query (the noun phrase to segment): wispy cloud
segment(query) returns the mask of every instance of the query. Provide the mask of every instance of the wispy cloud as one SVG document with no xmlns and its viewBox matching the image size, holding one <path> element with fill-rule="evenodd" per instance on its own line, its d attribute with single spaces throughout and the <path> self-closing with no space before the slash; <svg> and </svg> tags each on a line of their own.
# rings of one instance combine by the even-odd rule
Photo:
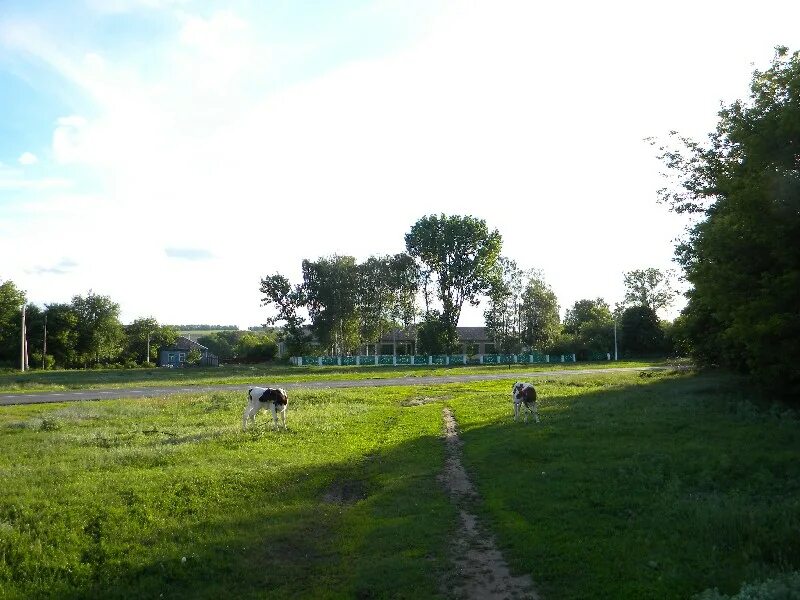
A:
<svg viewBox="0 0 800 600">
<path fill-rule="evenodd" d="M 184 248 L 170 247 L 165 249 L 165 254 L 170 258 L 181 259 L 191 261 L 203 261 L 213 259 L 214 255 L 208 250 L 200 248 Z"/>
<path fill-rule="evenodd" d="M 0 191 L 42 191 L 68 188 L 73 184 L 69 179 L 54 177 L 32 178 L 27 177 L 24 171 L 18 167 L 10 167 L 0 163 Z M 19 162 L 24 165 L 34 164 L 35 160 L 32 162 L 25 158 L 25 153 L 19 158 Z"/>
<path fill-rule="evenodd" d="M 71 273 L 78 265 L 78 263 L 71 259 L 67 258 L 63 258 L 56 264 L 49 266 L 36 266 L 25 271 L 28 273 L 34 275 L 46 275 L 50 274 L 57 275 L 63 275 Z"/>
</svg>

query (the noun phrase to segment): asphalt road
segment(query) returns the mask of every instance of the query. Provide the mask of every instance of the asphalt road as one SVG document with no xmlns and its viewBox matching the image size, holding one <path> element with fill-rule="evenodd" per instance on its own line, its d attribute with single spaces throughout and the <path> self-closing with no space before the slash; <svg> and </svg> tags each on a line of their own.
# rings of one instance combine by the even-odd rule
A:
<svg viewBox="0 0 800 600">
<path fill-rule="evenodd" d="M 580 375 L 600 373 L 671 370 L 677 367 L 630 367 L 622 368 L 578 369 L 519 372 L 465 375 L 417 377 L 404 377 L 375 379 L 268 383 L 260 381 L 247 385 L 241 384 L 171 387 L 138 387 L 95 390 L 84 390 L 14 394 L 0 393 L 0 406 L 7 405 L 53 403 L 128 398 L 154 397 L 185 393 L 199 394 L 221 391 L 244 391 L 255 385 L 262 387 L 281 387 L 285 389 L 347 388 L 430 385 L 478 381 L 501 380 L 518 381 L 537 377 Z"/>
</svg>

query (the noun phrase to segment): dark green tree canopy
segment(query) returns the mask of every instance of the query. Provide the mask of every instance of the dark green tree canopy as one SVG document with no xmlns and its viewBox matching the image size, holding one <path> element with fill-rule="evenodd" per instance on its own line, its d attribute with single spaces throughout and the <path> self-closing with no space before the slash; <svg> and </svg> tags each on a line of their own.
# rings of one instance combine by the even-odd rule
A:
<svg viewBox="0 0 800 600">
<path fill-rule="evenodd" d="M 576 301 L 571 309 L 567 309 L 564 320 L 564 332 L 574 334 L 578 333 L 581 328 L 587 325 L 607 325 L 612 323 L 613 317 L 609 306 L 602 297 L 594 299 L 584 299 Z"/>
<path fill-rule="evenodd" d="M 800 351 L 800 172 L 800 54 L 779 48 L 769 69 L 754 72 L 749 100 L 736 102 L 720 110 L 718 124 L 705 146 L 678 136 L 678 148 L 663 146 L 659 149 L 672 183 L 660 192 L 661 199 L 677 212 L 696 213 L 701 219 L 690 228 L 686 240 L 678 246 L 676 255 L 693 287 L 689 292 L 682 328 L 695 358 L 702 363 L 723 365 L 753 372 L 771 391 L 800 397 L 800 372 L 795 361 Z"/>
<path fill-rule="evenodd" d="M 6 361 L 12 364 L 18 364 L 19 360 L 21 341 L 21 309 L 26 300 L 25 293 L 17 288 L 13 281 L 1 281 L 0 286 L 0 361 Z"/>
<path fill-rule="evenodd" d="M 523 345 L 536 350 L 541 351 L 555 342 L 561 331 L 558 299 L 552 289 L 544 280 L 539 273 L 530 278 L 523 293 L 521 311 L 521 328 Z"/>
</svg>

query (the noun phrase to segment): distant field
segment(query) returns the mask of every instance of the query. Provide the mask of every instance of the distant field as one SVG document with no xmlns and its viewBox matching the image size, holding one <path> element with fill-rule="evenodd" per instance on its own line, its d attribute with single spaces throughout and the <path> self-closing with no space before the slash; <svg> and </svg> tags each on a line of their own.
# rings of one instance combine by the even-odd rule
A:
<svg viewBox="0 0 800 600">
<path fill-rule="evenodd" d="M 665 365 L 666 361 L 621 361 L 592 363 L 583 362 L 530 365 L 440 366 L 412 366 L 324 367 L 309 366 L 299 367 L 283 365 L 225 365 L 220 367 L 172 369 L 160 368 L 144 369 L 113 369 L 54 371 L 30 371 L 23 373 L 16 371 L 0 371 L 0 392 L 33 392 L 66 390 L 116 388 L 135 386 L 179 386 L 225 384 L 244 384 L 298 382 L 314 380 L 337 380 L 406 377 L 411 378 L 426 376 L 493 373 L 520 373 L 544 370 L 577 369 L 597 367 L 631 367 Z"/>
<path fill-rule="evenodd" d="M 473 508 L 493 532 L 515 573 L 530 573 L 544 598 L 687 598 L 713 586 L 729 594 L 743 584 L 800 567 L 800 420 L 795 412 L 753 401 L 740 379 L 672 371 L 543 377 L 539 382 L 542 424 L 512 423 L 507 381 L 365 389 L 292 391 L 288 433 L 272 431 L 263 415 L 254 429 L 241 433 L 241 394 L 219 393 L 85 403 L 0 407 L 0 598 L 102 598 L 169 597 L 174 598 L 437 597 L 454 575 L 449 560 L 458 517 L 437 479 L 444 462 L 441 410 L 450 406 L 462 431 L 464 461 L 481 495 Z"/>
</svg>

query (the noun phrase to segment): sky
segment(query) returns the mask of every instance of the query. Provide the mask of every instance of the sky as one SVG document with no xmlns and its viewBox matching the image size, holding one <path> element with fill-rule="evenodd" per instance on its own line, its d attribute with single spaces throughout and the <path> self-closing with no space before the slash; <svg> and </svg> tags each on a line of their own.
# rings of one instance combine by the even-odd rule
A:
<svg viewBox="0 0 800 600">
<path fill-rule="evenodd" d="M 646 138 L 665 140 L 672 129 L 702 142 L 716 125 L 719 106 L 747 96 L 752 70 L 767 68 L 778 44 L 800 50 L 800 2 L 766 0 L 759 3 L 678 0 L 670 3 L 395 0 L 296 1 L 90 0 L 0 0 L 0 280 L 12 280 L 39 307 L 93 291 L 120 304 L 123 324 L 150 315 L 165 324 L 198 323 L 260 326 L 271 313 L 261 305 L 260 278 L 278 272 L 299 284 L 302 260 L 337 254 L 365 258 L 404 251 L 404 236 L 423 215 L 446 213 L 479 217 L 503 237 L 503 253 L 524 268 L 538 268 L 558 297 L 562 313 L 580 299 L 602 297 L 612 306 L 624 296 L 623 273 L 637 268 L 673 269 L 674 241 L 683 235 L 687 220 L 656 201 L 664 169 Z M 460 325 L 482 325 L 484 306 L 464 308 Z M 683 303 L 680 299 L 664 317 L 672 318 Z"/>
</svg>

